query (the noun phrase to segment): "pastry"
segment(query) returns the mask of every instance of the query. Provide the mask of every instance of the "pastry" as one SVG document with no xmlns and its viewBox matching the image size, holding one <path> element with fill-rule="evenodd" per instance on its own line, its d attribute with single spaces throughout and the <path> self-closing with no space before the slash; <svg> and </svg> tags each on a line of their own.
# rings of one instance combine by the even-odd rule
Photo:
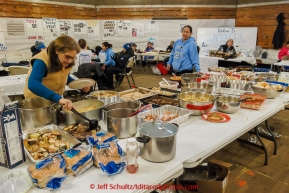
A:
<svg viewBox="0 0 289 193">
<path fill-rule="evenodd" d="M 207 119 L 210 121 L 220 121 L 224 119 L 219 113 L 215 112 L 211 113 L 210 116 L 209 114 Z"/>
</svg>

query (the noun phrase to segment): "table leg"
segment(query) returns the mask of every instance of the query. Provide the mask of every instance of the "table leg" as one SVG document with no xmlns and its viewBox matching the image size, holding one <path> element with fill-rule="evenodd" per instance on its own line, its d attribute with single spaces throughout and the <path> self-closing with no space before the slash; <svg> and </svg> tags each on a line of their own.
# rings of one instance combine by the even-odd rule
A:
<svg viewBox="0 0 289 193">
<path fill-rule="evenodd" d="M 268 153 L 266 147 L 261 139 L 260 134 L 259 136 L 259 131 L 258 127 L 255 127 L 255 133 L 262 146 L 263 150 L 265 154 L 265 160 L 264 165 L 267 165 L 268 163 Z"/>
</svg>

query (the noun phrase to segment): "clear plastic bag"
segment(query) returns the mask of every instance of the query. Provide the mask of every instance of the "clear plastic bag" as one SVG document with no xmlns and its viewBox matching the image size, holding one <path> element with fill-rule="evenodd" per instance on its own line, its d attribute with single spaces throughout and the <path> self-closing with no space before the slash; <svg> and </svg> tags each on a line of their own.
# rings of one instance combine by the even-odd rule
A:
<svg viewBox="0 0 289 193">
<path fill-rule="evenodd" d="M 32 186 L 33 184 L 28 174 L 23 172 L 24 171 L 16 171 L 18 172 L 13 172 L 8 175 L 4 175 L 0 176 L 0 192 L 3 193 L 24 193 L 28 191 Z"/>
<path fill-rule="evenodd" d="M 50 157 L 42 161 L 28 167 L 28 172 L 35 186 L 39 188 L 43 188 L 52 189 L 52 190 L 60 188 L 61 185 L 63 181 L 67 178 L 66 169 L 66 164 L 65 160 L 61 154 L 59 154 L 52 157 Z"/>
</svg>

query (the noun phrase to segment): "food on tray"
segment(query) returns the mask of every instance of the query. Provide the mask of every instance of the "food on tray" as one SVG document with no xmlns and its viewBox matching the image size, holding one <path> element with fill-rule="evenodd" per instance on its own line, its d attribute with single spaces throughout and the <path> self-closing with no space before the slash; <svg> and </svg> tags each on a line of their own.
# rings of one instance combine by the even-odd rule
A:
<svg viewBox="0 0 289 193">
<path fill-rule="evenodd" d="M 42 188 L 46 188 L 55 189 L 59 188 L 63 180 L 66 179 L 66 175 L 65 171 L 66 167 L 65 161 L 63 157 L 60 153 L 52 158 L 48 158 L 36 164 L 29 166 L 27 170 L 33 182 L 37 187 Z M 56 183 L 51 183 L 54 182 Z"/>
<path fill-rule="evenodd" d="M 283 90 L 283 87 L 279 84 L 273 84 L 271 85 L 266 82 L 259 82 L 253 86 L 256 86 L 254 87 L 269 89 L 279 90 Z"/>
<path fill-rule="evenodd" d="M 92 134 L 92 131 L 98 131 L 99 129 L 100 128 L 96 128 L 92 130 L 89 129 L 89 126 L 84 125 L 86 124 L 80 123 L 79 124 L 75 124 L 65 127 L 64 130 L 68 132 L 76 138 L 81 139 L 83 139 Z"/>
<path fill-rule="evenodd" d="M 256 94 L 245 94 L 240 97 L 240 98 L 244 100 L 241 104 L 241 107 L 244 108 L 259 110 L 262 104 L 266 98 L 267 97 L 262 95 Z"/>
<path fill-rule="evenodd" d="M 110 97 L 117 96 L 117 94 L 115 93 L 96 93 L 92 95 L 95 97 L 107 98 Z"/>
<path fill-rule="evenodd" d="M 169 78 L 171 79 L 170 80 L 176 81 L 181 80 L 181 76 L 175 76 L 177 77 L 174 76 Z"/>
<path fill-rule="evenodd" d="M 138 90 L 127 93 L 123 94 L 120 96 L 123 100 L 127 101 L 128 100 L 136 100 L 138 99 L 147 97 L 153 95 L 151 94 L 154 94 L 149 91 L 136 91 Z"/>
<path fill-rule="evenodd" d="M 196 95 L 190 94 L 184 94 L 182 98 L 184 101 L 191 102 L 209 102 L 210 100 L 210 98 L 208 97 L 196 97 Z"/>
<path fill-rule="evenodd" d="M 238 80 L 238 77 L 232 76 L 228 76 L 226 77 L 230 80 Z"/>
<path fill-rule="evenodd" d="M 157 98 L 153 98 L 155 99 L 147 100 L 145 101 L 152 104 L 161 105 L 161 106 L 164 105 L 168 105 L 177 106 L 179 105 L 178 101 L 174 100 L 165 99 Z"/>
<path fill-rule="evenodd" d="M 172 120 L 180 116 L 177 114 L 176 114 L 169 112 L 164 112 L 164 113 L 160 115 L 156 115 L 148 114 L 145 118 L 146 121 L 148 121 L 152 122 L 158 119 L 164 122 L 167 122 Z"/>
<path fill-rule="evenodd" d="M 151 91 L 162 95 L 171 96 L 175 95 L 176 93 L 165 90 L 161 90 L 161 88 L 159 87 L 154 87 L 150 90 L 153 90 Z"/>
<path fill-rule="evenodd" d="M 66 150 L 70 148 L 70 144 L 60 135 L 60 133 L 55 130 L 48 130 L 50 131 L 42 132 L 42 131 L 34 133 L 30 133 L 26 139 L 24 139 L 24 145 L 28 152 L 30 153 L 31 157 L 35 160 L 40 160 L 52 154 L 60 152 Z"/>
<path fill-rule="evenodd" d="M 207 120 L 212 121 L 220 121 L 224 119 L 218 112 L 214 112 L 210 114 L 209 113 Z"/>
<path fill-rule="evenodd" d="M 75 110 L 76 110 L 80 113 L 87 112 L 98 108 L 98 106 L 86 106 L 88 107 L 75 108 Z"/>
</svg>

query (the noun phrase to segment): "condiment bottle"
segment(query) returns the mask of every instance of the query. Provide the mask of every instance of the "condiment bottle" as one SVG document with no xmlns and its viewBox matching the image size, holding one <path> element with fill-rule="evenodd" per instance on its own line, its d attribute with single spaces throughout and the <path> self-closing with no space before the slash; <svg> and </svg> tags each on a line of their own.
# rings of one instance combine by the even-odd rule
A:
<svg viewBox="0 0 289 193">
<path fill-rule="evenodd" d="M 126 168 L 129 173 L 136 173 L 138 169 L 138 162 L 137 158 L 138 150 L 138 146 L 137 142 L 135 138 L 131 138 L 127 140 L 126 148 L 127 160 L 127 164 Z"/>
</svg>

